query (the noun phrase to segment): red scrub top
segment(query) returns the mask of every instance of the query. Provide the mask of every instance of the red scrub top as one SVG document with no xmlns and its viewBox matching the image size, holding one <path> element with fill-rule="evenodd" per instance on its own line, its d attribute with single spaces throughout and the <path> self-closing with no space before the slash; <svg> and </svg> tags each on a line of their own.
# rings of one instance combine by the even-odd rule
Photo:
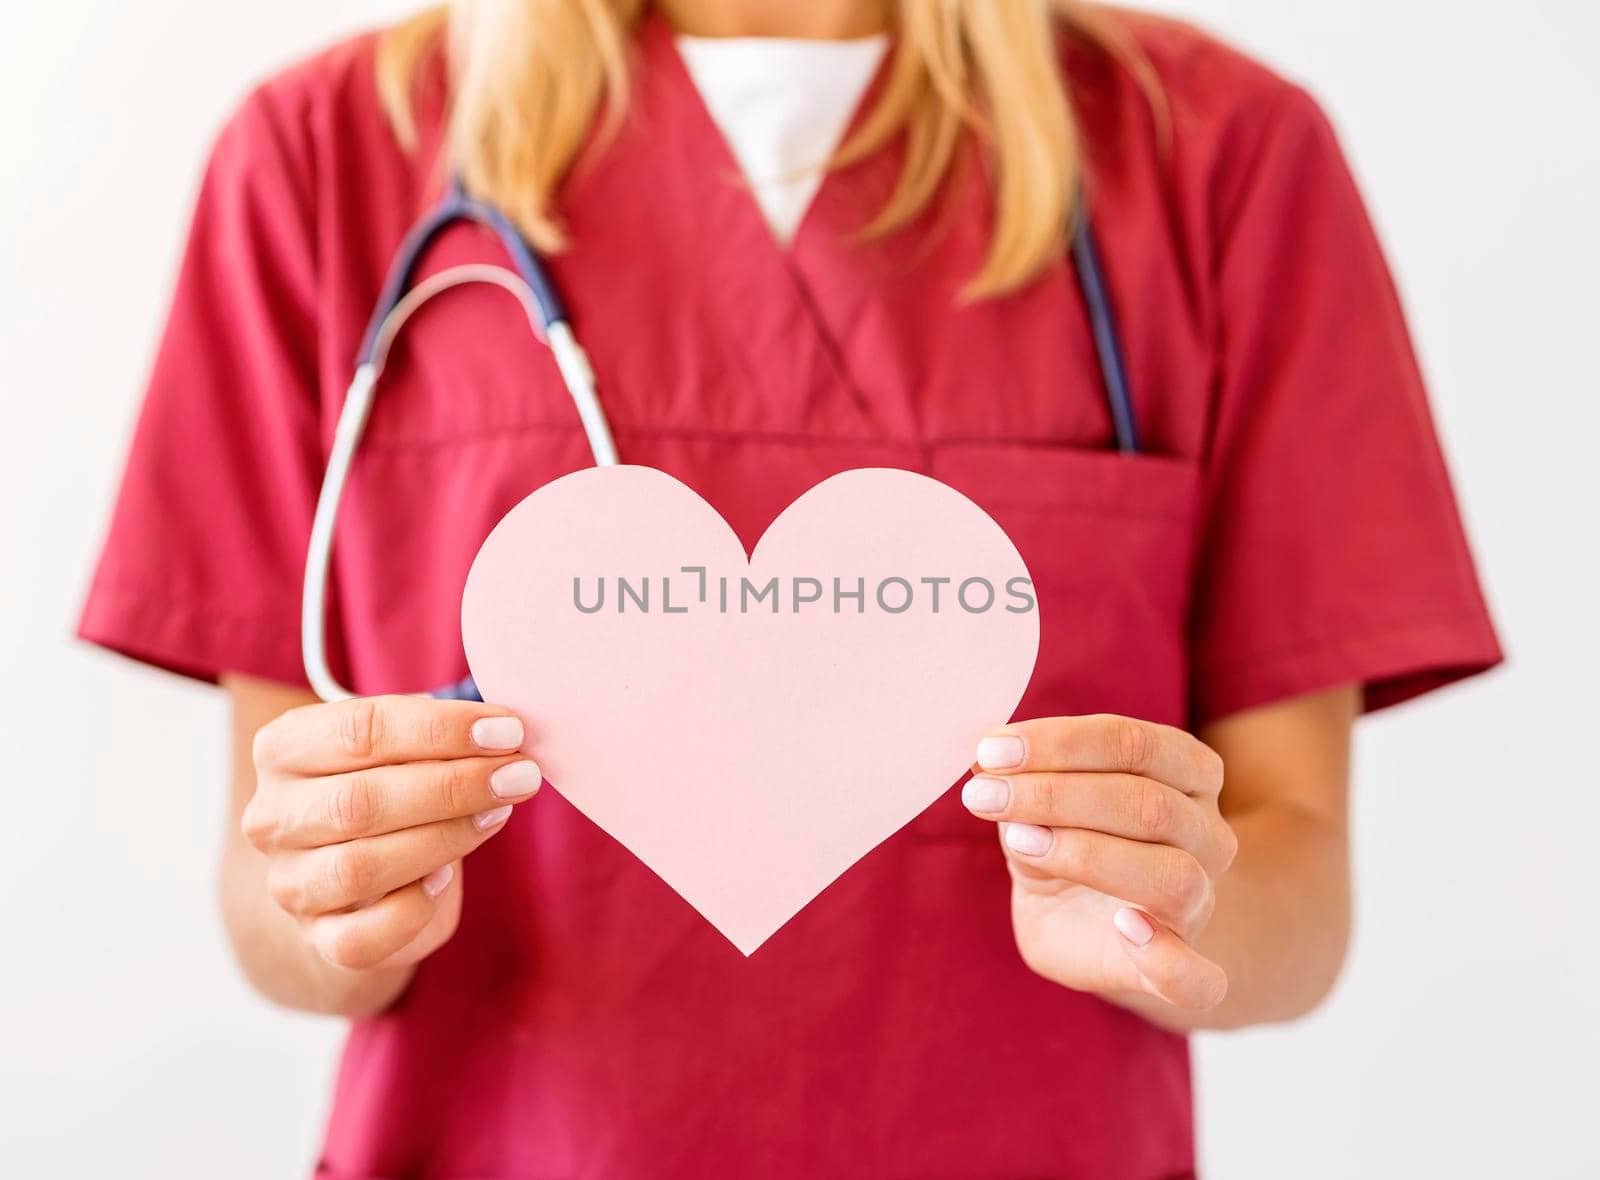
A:
<svg viewBox="0 0 1600 1180">
<path fill-rule="evenodd" d="M 787 251 L 774 242 L 658 18 L 645 19 L 630 117 L 618 139 L 591 152 L 559 194 L 572 245 L 551 266 L 587 345 L 624 461 L 661 467 L 702 493 L 751 545 L 785 504 L 826 475 L 889 464 L 930 473 L 972 496 L 1011 533 L 1037 580 L 1043 631 L 1037 669 L 1018 716 L 1111 711 L 1185 726 L 1339 682 L 1360 681 L 1374 709 L 1485 668 L 1498 658 L 1392 283 L 1329 125 L 1305 93 L 1192 29 L 1142 18 L 1131 25 L 1164 86 L 1172 130 L 1165 146 L 1138 85 L 1092 51 L 1062 44 L 1091 159 L 1091 198 L 1148 454 L 1117 456 L 1084 309 L 1066 258 L 1017 295 L 969 304 L 955 296 L 980 263 L 989 215 L 981 169 L 969 157 L 938 206 L 905 232 L 865 247 L 847 240 L 894 181 L 893 151 L 831 176 Z M 392 1009 L 351 1029 L 318 1174 L 331 1177 L 1084 1177 L 1100 1180 L 1188 1176 L 1194 1167 L 1187 1042 L 1128 1012 L 1032 975 L 1015 953 L 1006 870 L 991 826 L 966 814 L 953 791 L 862 860 L 747 960 L 634 858 L 550 790 L 470 858 L 462 924 Z M 205 177 L 169 321 L 81 631 L 89 640 L 200 678 L 230 670 L 301 684 L 297 600 L 314 498 L 353 356 L 388 263 L 408 225 L 437 198 L 441 70 L 422 89 L 423 151 L 402 152 L 379 113 L 370 36 L 343 44 L 257 88 L 223 132 Z M 503 292 L 459 290 L 428 304 L 401 337 L 349 489 L 334 562 L 333 651 L 350 684 L 365 693 L 426 689 L 464 675 L 458 608 L 466 570 L 484 534 L 523 495 L 591 459 L 557 370 Z M 451 229 L 427 266 L 502 257 L 481 230 Z"/>
</svg>

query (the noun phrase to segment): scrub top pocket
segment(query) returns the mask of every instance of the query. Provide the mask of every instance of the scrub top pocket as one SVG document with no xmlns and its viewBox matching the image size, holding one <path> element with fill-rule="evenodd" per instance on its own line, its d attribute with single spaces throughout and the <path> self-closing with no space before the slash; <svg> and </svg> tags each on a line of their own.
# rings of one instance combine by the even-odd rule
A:
<svg viewBox="0 0 1600 1180">
<path fill-rule="evenodd" d="M 972 499 L 999 523 L 1020 551 L 1033 581 L 1040 617 L 1040 646 L 1033 677 L 1015 713 L 1016 718 L 1103 712 L 1122 713 L 1182 726 L 1188 713 L 1187 627 L 1198 520 L 1199 463 L 1186 459 L 1014 442 L 935 444 L 929 473 Z M 909 831 L 926 838 L 995 839 L 991 824 L 972 817 L 961 805 L 955 786 L 910 824 Z M 1128 677 L 1129 665 L 1148 667 L 1150 677 Z"/>
</svg>

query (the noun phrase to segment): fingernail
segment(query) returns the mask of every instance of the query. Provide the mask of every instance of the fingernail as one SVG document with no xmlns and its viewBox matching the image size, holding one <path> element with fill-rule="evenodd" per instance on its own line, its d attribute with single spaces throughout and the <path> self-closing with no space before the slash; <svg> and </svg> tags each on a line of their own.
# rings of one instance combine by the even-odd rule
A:
<svg viewBox="0 0 1600 1180">
<path fill-rule="evenodd" d="M 1020 766 L 1024 758 L 1025 748 L 1022 738 L 1012 735 L 999 735 L 982 738 L 977 746 L 976 757 L 978 764 L 986 769 L 1005 769 Z"/>
<path fill-rule="evenodd" d="M 532 794 L 539 788 L 542 778 L 540 770 L 533 761 L 521 760 L 499 767 L 489 776 L 489 785 L 493 794 L 501 798 L 518 798 Z"/>
<path fill-rule="evenodd" d="M 1120 933 L 1135 946 L 1144 947 L 1154 938 L 1155 930 L 1148 918 L 1139 910 L 1132 908 L 1123 908 L 1116 911 L 1113 916 L 1113 923 Z"/>
<path fill-rule="evenodd" d="M 431 898 L 438 898 L 448 886 L 454 875 L 454 865 L 447 863 L 431 872 L 421 879 L 421 884 L 426 894 Z"/>
<path fill-rule="evenodd" d="M 524 740 L 524 731 L 522 723 L 517 717 L 503 716 L 483 718 L 474 723 L 471 730 L 473 740 L 481 749 L 501 751 L 518 749 Z"/>
<path fill-rule="evenodd" d="M 1009 785 L 1002 779 L 983 776 L 972 777 L 964 786 L 961 795 L 963 804 L 970 810 L 981 813 L 995 813 L 1003 811 L 1009 803 L 1011 791 Z"/>
<path fill-rule="evenodd" d="M 1020 854 L 1030 856 L 1041 856 L 1048 852 L 1053 842 L 1053 835 L 1050 829 L 1036 825 L 1020 823 L 1010 823 L 1005 826 L 1004 841 L 1010 849 Z"/>
<path fill-rule="evenodd" d="M 508 804 L 475 814 L 473 821 L 476 828 L 481 831 L 487 831 L 498 826 L 508 818 L 512 811 L 512 806 Z"/>
</svg>

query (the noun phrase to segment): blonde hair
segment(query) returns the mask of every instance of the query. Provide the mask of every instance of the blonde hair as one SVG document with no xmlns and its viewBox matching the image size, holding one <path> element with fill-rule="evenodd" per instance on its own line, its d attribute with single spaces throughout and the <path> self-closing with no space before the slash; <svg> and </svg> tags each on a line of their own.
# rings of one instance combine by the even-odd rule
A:
<svg viewBox="0 0 1600 1180">
<path fill-rule="evenodd" d="M 1056 50 L 1056 21 L 1130 68 L 1148 94 L 1155 90 L 1148 67 L 1121 26 L 1097 9 L 1067 0 L 893 0 L 896 46 L 880 99 L 834 156 L 833 167 L 856 161 L 904 134 L 904 164 L 885 204 L 861 227 L 868 237 L 890 233 L 914 219 L 938 193 L 965 130 L 973 130 L 987 150 L 994 216 L 985 258 L 963 293 L 972 299 L 1016 290 L 1061 255 L 1082 186 L 1083 152 Z M 386 31 L 380 42 L 376 69 L 380 97 L 400 142 L 413 149 L 417 138 L 412 98 L 422 64 L 442 46 L 448 54 L 450 82 L 446 159 L 469 190 L 499 205 L 540 251 L 557 252 L 567 240 L 551 209 L 553 194 L 598 121 L 611 131 L 628 100 L 628 45 L 646 0 L 453 0 Z"/>
</svg>

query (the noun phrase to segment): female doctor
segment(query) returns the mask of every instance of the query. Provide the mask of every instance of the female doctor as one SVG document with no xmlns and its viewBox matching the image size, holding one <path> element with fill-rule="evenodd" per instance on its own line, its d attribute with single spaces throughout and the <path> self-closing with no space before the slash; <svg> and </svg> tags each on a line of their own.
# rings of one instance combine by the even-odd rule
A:
<svg viewBox="0 0 1600 1180">
<path fill-rule="evenodd" d="M 221 871 L 225 920 L 244 972 L 272 1000 L 354 1020 L 317 1174 L 351 1177 L 1180 1177 L 1194 1170 L 1186 1032 L 1295 1018 L 1327 994 L 1346 948 L 1350 889 L 1345 786 L 1352 719 L 1490 666 L 1498 659 L 1391 280 L 1329 126 L 1303 91 L 1206 36 L 1175 23 L 1047 0 L 520 0 L 463 2 L 323 52 L 255 89 L 217 141 L 105 550 L 80 625 L 88 640 L 226 687 L 234 713 L 234 817 Z M 636 859 L 541 785 L 520 718 L 490 704 L 400 696 L 463 676 L 458 604 L 470 559 L 499 516 L 538 485 L 592 461 L 556 364 L 502 289 L 464 286 L 430 302 L 396 340 L 341 513 L 326 617 L 335 667 L 359 698 L 317 704 L 301 666 L 297 612 L 313 510 L 351 365 L 392 256 L 452 179 L 508 217 L 539 252 L 588 354 L 622 460 L 662 468 L 703 494 L 750 545 L 785 505 L 824 477 L 857 466 L 912 467 L 958 487 L 1003 524 L 1035 575 L 1043 629 L 1037 670 L 1014 722 L 979 743 L 974 776 L 868 855 L 746 961 Z M 432 241 L 417 276 L 506 257 L 495 234 L 463 221 Z M 1113 314 L 1132 418 L 1116 419 L 1086 285 L 1098 281 Z M 1067 247 L 1085 224 L 1099 249 L 1094 278 Z"/>
</svg>

